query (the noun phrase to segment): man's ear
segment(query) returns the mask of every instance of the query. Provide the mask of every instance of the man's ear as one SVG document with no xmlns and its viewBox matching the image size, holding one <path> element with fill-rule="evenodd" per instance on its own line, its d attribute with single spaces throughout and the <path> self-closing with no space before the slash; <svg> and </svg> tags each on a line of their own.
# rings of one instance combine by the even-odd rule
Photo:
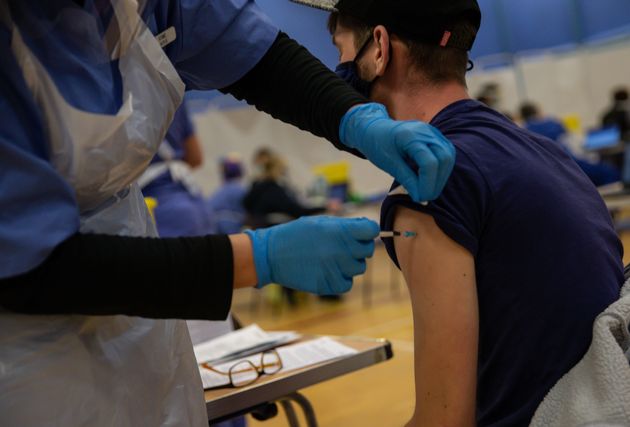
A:
<svg viewBox="0 0 630 427">
<path fill-rule="evenodd" d="M 379 25 L 374 28 L 373 33 L 374 43 L 376 47 L 375 58 L 375 72 L 377 77 L 383 76 L 389 64 L 391 53 L 390 35 L 385 27 L 381 25 Z"/>
</svg>

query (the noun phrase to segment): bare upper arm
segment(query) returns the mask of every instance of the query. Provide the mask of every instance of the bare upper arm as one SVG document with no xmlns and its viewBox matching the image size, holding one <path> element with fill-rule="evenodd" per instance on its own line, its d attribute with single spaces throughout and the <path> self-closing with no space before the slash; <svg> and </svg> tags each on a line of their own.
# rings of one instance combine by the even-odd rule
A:
<svg viewBox="0 0 630 427">
<path fill-rule="evenodd" d="M 413 308 L 416 388 L 416 414 L 413 421 L 415 425 L 441 425 L 466 426 L 475 424 L 475 409 L 478 332 L 478 309 L 474 261 L 472 254 L 448 237 L 436 224 L 432 217 L 406 208 L 398 208 L 395 215 L 394 229 L 402 231 L 414 231 L 418 233 L 417 238 L 395 238 L 395 249 L 401 268 L 409 289 Z"/>
</svg>

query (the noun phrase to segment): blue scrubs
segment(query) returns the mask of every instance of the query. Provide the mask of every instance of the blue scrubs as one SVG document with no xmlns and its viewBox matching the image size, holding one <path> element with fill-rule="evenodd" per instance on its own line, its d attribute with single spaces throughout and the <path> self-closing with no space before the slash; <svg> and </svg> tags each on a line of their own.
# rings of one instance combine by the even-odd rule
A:
<svg viewBox="0 0 630 427">
<path fill-rule="evenodd" d="M 206 205 L 205 201 L 200 195 L 191 193 L 184 184 L 178 182 L 172 178 L 170 171 L 166 171 L 141 190 L 145 197 L 154 197 L 158 203 L 154 213 L 159 235 L 163 237 L 187 237 L 207 235 L 216 232 L 211 219 L 211 213 Z M 183 160 L 185 152 L 185 142 L 194 132 L 193 126 L 188 115 L 185 104 L 182 104 L 175 114 L 165 138 L 174 153 L 172 160 Z M 157 154 L 151 162 L 156 163 L 165 161 Z"/>
<path fill-rule="evenodd" d="M 535 133 L 546 137 L 554 141 L 560 142 L 562 136 L 566 135 L 567 132 L 565 128 L 559 121 L 549 118 L 542 119 L 531 120 L 525 123 L 525 128 L 530 131 Z"/>
<path fill-rule="evenodd" d="M 243 204 L 243 200 L 248 190 L 236 179 L 224 183 L 207 201 L 207 206 L 211 213 L 218 234 L 235 234 L 241 232 L 245 219 L 246 213 Z"/>
<path fill-rule="evenodd" d="M 571 154 L 578 165 L 592 181 L 595 186 L 602 186 L 619 181 L 621 177 L 619 171 L 615 168 L 604 163 L 593 163 L 577 157 Z M 559 121 L 549 118 L 530 120 L 525 123 L 525 128 L 531 132 L 544 136 L 552 140 L 560 143 L 563 136 L 567 134 L 567 130 Z"/>
<path fill-rule="evenodd" d="M 0 249 L 0 278 L 15 276 L 33 269 L 45 259 L 57 245 L 79 230 L 79 211 L 71 188 L 50 164 L 44 122 L 11 51 L 11 32 L 0 22 L 0 105 Z M 156 35 L 173 26 L 178 38 L 164 49 L 189 89 L 218 89 L 237 81 L 256 65 L 272 44 L 278 32 L 252 0 L 148 0 L 142 14 L 144 20 Z M 78 108 L 98 113 L 114 113 L 120 108 L 122 96 L 121 80 L 116 61 L 105 60 L 102 39 L 112 14 L 110 5 L 101 1 L 85 0 L 83 8 L 71 0 L 21 0 L 10 2 L 12 17 L 29 47 L 48 71 L 67 102 Z"/>
</svg>

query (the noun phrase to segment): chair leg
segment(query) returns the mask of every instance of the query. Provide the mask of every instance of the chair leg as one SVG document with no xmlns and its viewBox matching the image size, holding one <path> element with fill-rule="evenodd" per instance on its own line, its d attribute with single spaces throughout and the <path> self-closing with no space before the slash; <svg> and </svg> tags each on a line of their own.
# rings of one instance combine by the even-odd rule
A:
<svg viewBox="0 0 630 427">
<path fill-rule="evenodd" d="M 288 421 L 289 427 L 299 427 L 299 422 L 294 408 L 289 399 L 279 400 L 283 408 Z"/>
<path fill-rule="evenodd" d="M 318 427 L 318 425 L 314 409 L 309 400 L 303 395 L 298 392 L 294 392 L 284 398 L 290 400 L 296 403 L 302 410 L 305 417 L 307 427 Z"/>
</svg>

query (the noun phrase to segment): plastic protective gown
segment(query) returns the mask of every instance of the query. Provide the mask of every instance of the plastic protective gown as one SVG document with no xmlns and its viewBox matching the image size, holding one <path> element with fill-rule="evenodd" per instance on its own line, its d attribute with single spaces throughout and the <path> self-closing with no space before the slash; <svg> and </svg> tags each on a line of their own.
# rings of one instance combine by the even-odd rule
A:
<svg viewBox="0 0 630 427">
<path fill-rule="evenodd" d="M 0 279 L 34 269 L 58 243 L 77 231 L 142 236 L 156 235 L 135 182 L 153 156 L 183 95 L 184 85 L 206 89 L 226 86 L 241 77 L 261 58 L 278 34 L 249 0 L 153 1 L 139 5 L 135 0 L 87 1 L 80 5 L 69 0 L 33 1 L 0 2 L 0 113 L 5 116 L 0 125 L 0 251 Z M 0 311 L 0 425 L 174 426 L 207 425 L 201 383 L 184 321 L 143 319 L 120 316 L 26 316 Z M 154 35 L 173 26 L 178 38 L 163 50 Z M 236 46 L 243 46 L 224 69 L 215 62 Z"/>
</svg>

